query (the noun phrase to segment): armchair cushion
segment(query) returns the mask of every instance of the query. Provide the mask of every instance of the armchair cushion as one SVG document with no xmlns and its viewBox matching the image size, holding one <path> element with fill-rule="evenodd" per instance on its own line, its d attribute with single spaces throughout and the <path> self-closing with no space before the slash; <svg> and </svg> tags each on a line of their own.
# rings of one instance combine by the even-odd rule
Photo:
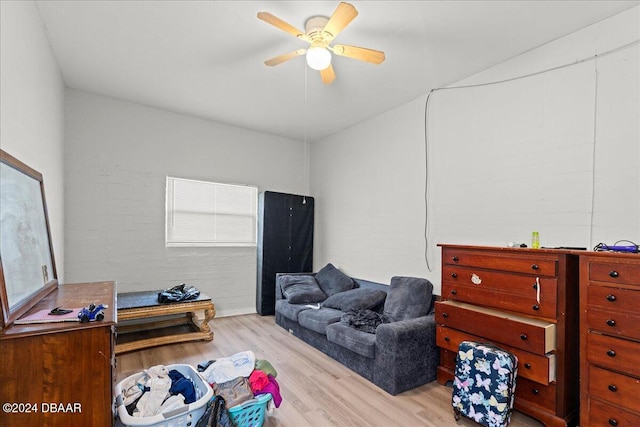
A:
<svg viewBox="0 0 640 427">
<path fill-rule="evenodd" d="M 322 304 L 323 307 L 328 307 L 344 311 L 370 309 L 372 310 L 383 304 L 386 298 L 387 294 L 381 290 L 361 288 L 355 288 L 347 291 L 336 293 L 328 297 Z"/>
<path fill-rule="evenodd" d="M 282 292 L 290 304 L 300 304 L 315 303 L 323 301 L 326 299 L 326 295 L 321 289 L 313 276 L 284 276 L 282 279 L 281 286 Z"/>
<path fill-rule="evenodd" d="M 433 286 L 428 280 L 421 278 L 396 276 L 391 278 L 390 287 L 385 303 L 383 312 L 392 322 L 411 319 L 427 315 L 431 305 Z"/>
<path fill-rule="evenodd" d="M 352 278 L 344 274 L 330 263 L 329 263 L 318 272 L 317 271 L 315 278 L 322 291 L 328 296 L 355 288 L 355 283 Z"/>
</svg>

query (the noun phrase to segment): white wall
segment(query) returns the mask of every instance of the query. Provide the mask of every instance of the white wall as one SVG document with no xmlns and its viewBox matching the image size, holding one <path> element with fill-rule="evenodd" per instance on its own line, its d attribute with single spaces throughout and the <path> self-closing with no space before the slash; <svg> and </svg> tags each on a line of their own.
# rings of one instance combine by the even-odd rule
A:
<svg viewBox="0 0 640 427">
<path fill-rule="evenodd" d="M 64 190 L 63 177 L 64 85 L 61 74 L 51 50 L 35 4 L 31 1 L 11 2 L 1 1 L 0 6 L 0 148 L 42 174 L 43 178 L 58 277 L 60 281 L 64 281 Z"/>
<path fill-rule="evenodd" d="M 425 137 L 424 122 L 425 96 L 312 145 L 311 188 L 317 202 L 317 243 L 315 266 L 331 261 L 355 277 L 388 282 L 393 275 L 415 275 L 429 278 L 440 293 L 440 251 L 436 243 L 457 243 L 506 246 L 509 241 L 529 242 L 532 230 L 540 231 L 543 246 L 586 246 L 623 239 L 640 240 L 640 148 L 638 95 L 638 44 L 588 62 L 513 82 L 472 89 L 434 91 L 430 100 L 428 130 L 429 151 L 428 246 L 424 240 L 425 210 Z M 639 40 L 639 7 L 555 41 L 456 84 L 475 84 L 507 79 L 571 63 Z M 429 270 L 425 257 L 425 247 L 428 251 Z"/>
<path fill-rule="evenodd" d="M 166 248 L 164 244 L 165 210 L 165 180 L 167 175 L 200 180 L 255 185 L 262 191 L 267 190 L 302 194 L 306 187 L 305 146 L 299 142 L 74 90 L 66 92 L 66 140 L 65 153 L 66 175 L 66 273 L 69 279 L 76 281 L 117 280 L 119 292 L 162 289 L 181 283 L 192 284 L 214 299 L 218 316 L 255 312 L 257 254 L 255 248 Z"/>
</svg>

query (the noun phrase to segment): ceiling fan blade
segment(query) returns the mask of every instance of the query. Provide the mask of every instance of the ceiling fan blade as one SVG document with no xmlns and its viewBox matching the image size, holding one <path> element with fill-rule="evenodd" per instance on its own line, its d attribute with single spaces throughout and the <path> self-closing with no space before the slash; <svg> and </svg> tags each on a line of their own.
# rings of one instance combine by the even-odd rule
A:
<svg viewBox="0 0 640 427">
<path fill-rule="evenodd" d="M 346 45 L 335 45 L 330 49 L 337 55 L 343 56 L 351 58 L 376 64 L 380 64 L 385 60 L 385 56 L 384 52 L 376 50 L 354 46 Z"/>
<path fill-rule="evenodd" d="M 335 73 L 331 64 L 328 67 L 323 70 L 320 71 L 321 78 L 323 83 L 326 84 L 330 84 L 334 81 L 335 77 Z"/>
<path fill-rule="evenodd" d="M 325 39 L 326 43 L 328 44 L 359 14 L 353 5 L 345 2 L 341 2 L 336 9 L 322 31 L 326 32 Z"/>
<path fill-rule="evenodd" d="M 257 15 L 258 19 L 262 20 L 300 39 L 307 41 L 308 39 L 305 33 L 288 23 L 275 16 L 268 12 L 258 12 Z"/>
<path fill-rule="evenodd" d="M 304 55 L 306 53 L 306 49 L 298 49 L 295 51 L 291 52 L 274 57 L 264 61 L 265 65 L 269 66 L 273 66 L 277 65 L 294 58 L 298 56 Z"/>
</svg>

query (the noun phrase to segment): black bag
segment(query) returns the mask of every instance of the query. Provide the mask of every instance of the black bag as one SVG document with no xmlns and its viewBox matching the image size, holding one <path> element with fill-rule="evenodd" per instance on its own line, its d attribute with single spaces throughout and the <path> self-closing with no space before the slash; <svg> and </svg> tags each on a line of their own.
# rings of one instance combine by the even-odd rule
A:
<svg viewBox="0 0 640 427">
<path fill-rule="evenodd" d="M 232 425 L 226 408 L 224 399 L 220 396 L 213 396 L 208 402 L 204 413 L 201 418 L 197 422 L 195 427 L 233 427 Z"/>
<path fill-rule="evenodd" d="M 179 302 L 187 300 L 196 299 L 200 295 L 200 291 L 194 287 L 181 284 L 168 289 L 166 289 L 158 294 L 158 303 L 164 303 Z"/>
</svg>

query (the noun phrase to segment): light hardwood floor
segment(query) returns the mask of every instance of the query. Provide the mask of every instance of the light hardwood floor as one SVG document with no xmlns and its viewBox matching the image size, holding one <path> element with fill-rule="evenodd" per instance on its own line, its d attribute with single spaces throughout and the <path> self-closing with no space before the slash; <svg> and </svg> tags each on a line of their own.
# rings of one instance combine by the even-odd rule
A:
<svg viewBox="0 0 640 427">
<path fill-rule="evenodd" d="M 329 357 L 300 340 L 275 324 L 273 316 L 260 316 L 256 314 L 213 319 L 210 324 L 215 334 L 213 341 L 175 344 L 122 354 L 117 356 L 117 382 L 152 365 L 185 363 L 195 366 L 203 361 L 228 356 L 241 351 L 252 350 L 258 358 L 269 360 L 278 372 L 277 380 L 280 386 L 283 402 L 281 406 L 268 415 L 265 427 L 342 426 L 426 427 L 459 426 L 477 426 L 472 421 L 465 419 L 455 422 L 450 404 L 452 385 L 443 386 L 434 382 L 396 396 L 392 396 Z M 543 424 L 519 412 L 513 412 L 511 427 L 538 427 Z"/>
</svg>

